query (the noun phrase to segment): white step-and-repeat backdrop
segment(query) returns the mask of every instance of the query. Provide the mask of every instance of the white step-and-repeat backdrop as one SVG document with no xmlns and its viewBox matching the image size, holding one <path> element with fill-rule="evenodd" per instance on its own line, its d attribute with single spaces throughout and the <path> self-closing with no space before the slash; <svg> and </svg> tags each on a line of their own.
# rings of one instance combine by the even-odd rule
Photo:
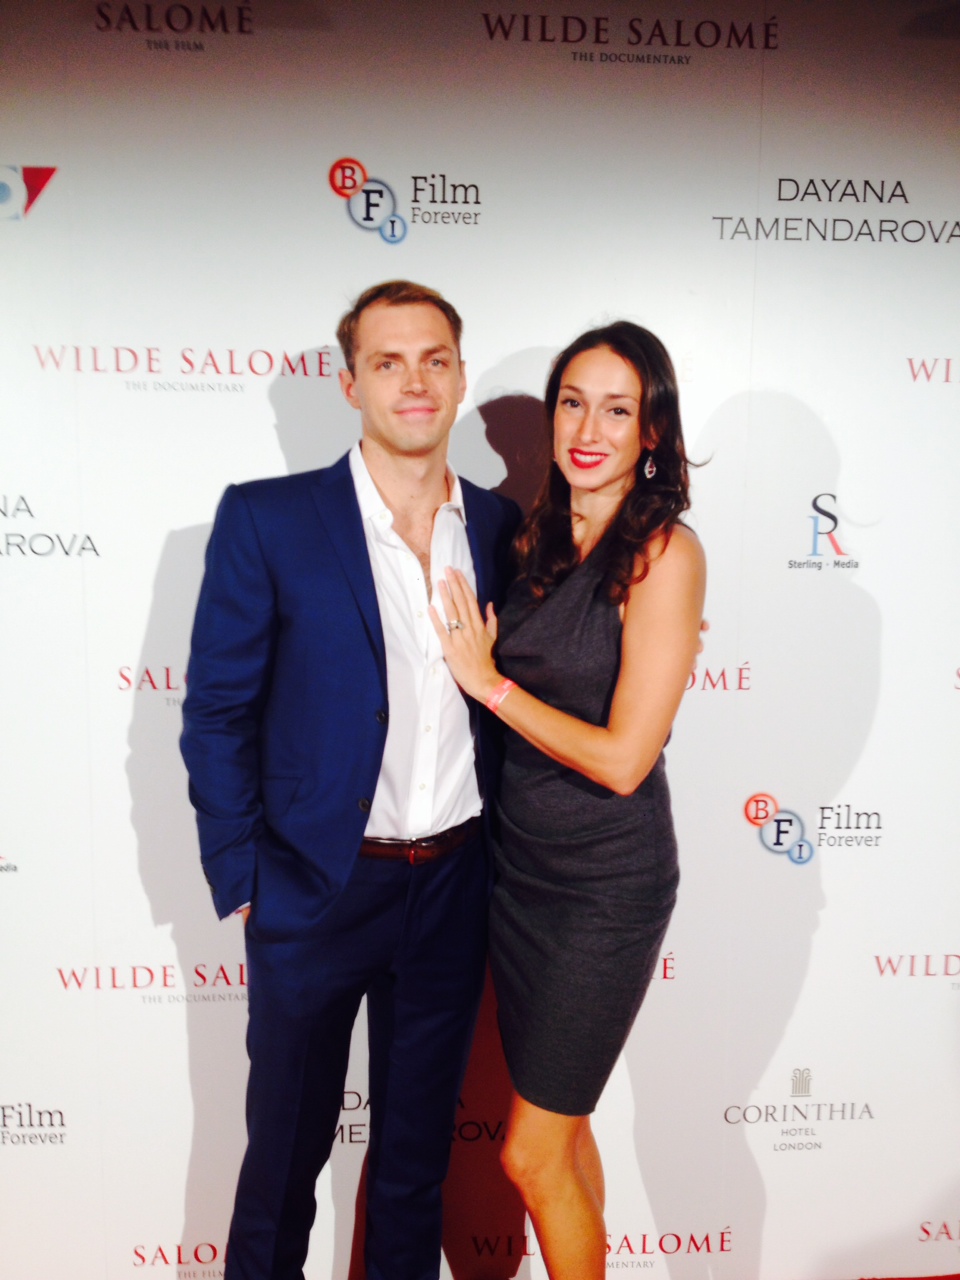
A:
<svg viewBox="0 0 960 1280">
<path fill-rule="evenodd" d="M 362 287 L 398 275 L 439 287 L 464 313 L 469 392 L 451 450 L 462 473 L 528 501 L 541 461 L 540 397 L 550 356 L 587 325 L 625 315 L 657 331 L 676 358 L 695 480 L 693 518 L 710 557 L 709 636 L 668 751 L 684 867 L 681 900 L 649 998 L 596 1116 L 609 1182 L 610 1269 L 676 1280 L 844 1280 L 960 1274 L 960 868 L 956 847 L 960 646 L 956 498 L 960 461 L 960 7 L 942 0 L 798 0 L 544 1 L 529 12 L 468 0 L 253 0 L 246 4 L 36 0 L 5 6 L 0 21 L 3 448 L 0 464 L 3 712 L 0 981 L 0 1269 L 11 1280 L 219 1277 L 243 1130 L 245 977 L 240 923 L 217 923 L 202 878 L 177 744 L 189 629 L 212 512 L 226 483 L 330 463 L 356 438 L 357 420 L 338 395 L 335 321 Z M 488 1003 L 455 1132 L 444 1269 L 456 1280 L 545 1275 L 534 1238 L 497 1170 L 507 1091 Z M 333 1162 L 321 1179 L 309 1280 L 355 1277 L 354 1210 L 367 1133 L 365 1064 L 359 1036 Z"/>
</svg>

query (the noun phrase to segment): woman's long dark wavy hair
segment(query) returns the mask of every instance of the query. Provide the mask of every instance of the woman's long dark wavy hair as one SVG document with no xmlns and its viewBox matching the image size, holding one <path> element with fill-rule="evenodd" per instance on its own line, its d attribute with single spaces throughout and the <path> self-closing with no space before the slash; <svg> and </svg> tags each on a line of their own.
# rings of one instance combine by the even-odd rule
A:
<svg viewBox="0 0 960 1280">
<path fill-rule="evenodd" d="M 552 448 L 554 416 L 565 371 L 576 355 L 601 347 L 609 348 L 633 367 L 641 382 L 640 424 L 642 449 L 633 484 L 592 554 L 602 558 L 605 586 L 613 603 L 624 603 L 633 584 L 642 580 L 649 570 L 651 538 L 662 533 L 666 538 L 689 505 L 688 463 L 683 442 L 676 375 L 668 351 L 654 334 L 630 321 L 620 321 L 583 333 L 559 354 L 554 363 L 545 390 L 545 415 Z M 534 597 L 540 600 L 576 568 L 580 558 L 573 536 L 570 487 L 556 462 L 552 461 L 535 505 L 519 531 L 514 548 L 519 579 L 526 580 Z M 645 476 L 642 469 L 651 455 L 657 471 L 651 480 Z"/>
</svg>

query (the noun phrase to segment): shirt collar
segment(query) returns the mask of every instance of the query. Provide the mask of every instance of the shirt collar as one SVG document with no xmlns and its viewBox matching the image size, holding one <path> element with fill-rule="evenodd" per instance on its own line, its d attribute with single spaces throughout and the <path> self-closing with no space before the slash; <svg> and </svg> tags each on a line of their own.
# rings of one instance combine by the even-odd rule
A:
<svg viewBox="0 0 960 1280">
<path fill-rule="evenodd" d="M 350 450 L 349 463 L 362 519 L 372 519 L 376 528 L 392 527 L 393 518 L 368 470 L 359 441 Z M 448 464 L 447 477 L 450 498 L 439 509 L 457 512 L 465 526 L 466 516 L 460 479 Z"/>
</svg>

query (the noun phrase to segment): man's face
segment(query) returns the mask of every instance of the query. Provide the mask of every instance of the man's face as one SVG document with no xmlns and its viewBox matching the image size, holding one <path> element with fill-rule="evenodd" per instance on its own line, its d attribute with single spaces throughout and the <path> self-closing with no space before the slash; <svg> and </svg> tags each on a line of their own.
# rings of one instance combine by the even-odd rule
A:
<svg viewBox="0 0 960 1280">
<path fill-rule="evenodd" d="M 362 312 L 358 323 L 354 373 L 340 371 L 340 385 L 349 403 L 361 412 L 364 437 L 394 456 L 425 456 L 444 448 L 466 389 L 465 373 L 448 320 L 439 309 L 428 303 L 397 305 L 375 303 Z"/>
</svg>

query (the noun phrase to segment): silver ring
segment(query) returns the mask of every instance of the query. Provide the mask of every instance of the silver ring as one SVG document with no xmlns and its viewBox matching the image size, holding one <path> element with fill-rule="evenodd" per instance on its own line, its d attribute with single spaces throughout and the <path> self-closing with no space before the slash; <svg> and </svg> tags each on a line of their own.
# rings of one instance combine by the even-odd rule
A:
<svg viewBox="0 0 960 1280">
<path fill-rule="evenodd" d="M 465 625 L 461 620 L 457 619 L 447 622 L 447 629 L 449 633 L 456 629 L 464 629 Z"/>
</svg>

